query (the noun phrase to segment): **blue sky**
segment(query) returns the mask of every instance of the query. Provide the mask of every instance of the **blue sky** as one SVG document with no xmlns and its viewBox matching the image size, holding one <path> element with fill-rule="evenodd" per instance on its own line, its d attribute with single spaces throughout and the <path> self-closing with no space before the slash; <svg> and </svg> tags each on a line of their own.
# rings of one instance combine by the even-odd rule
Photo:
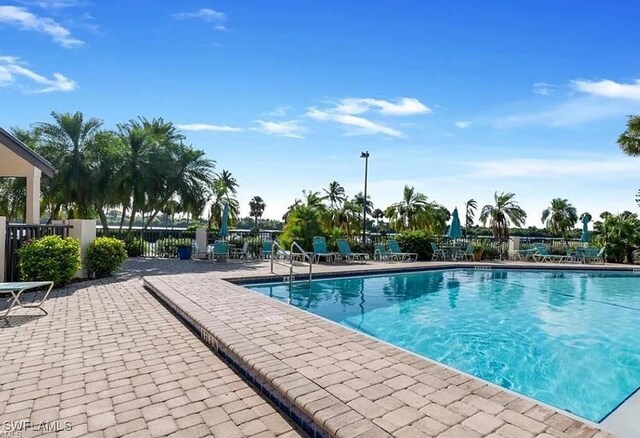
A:
<svg viewBox="0 0 640 438">
<path fill-rule="evenodd" d="M 240 182 L 239 199 L 246 214 L 250 197 L 260 194 L 267 203 L 265 217 L 278 218 L 303 188 L 319 190 L 335 179 L 343 184 L 351 196 L 363 188 L 362 150 L 370 151 L 369 191 L 375 205 L 382 208 L 400 199 L 404 184 L 409 184 L 451 209 L 474 197 L 482 205 L 491 201 L 494 191 L 512 191 L 528 213 L 528 224 L 540 226 L 540 214 L 553 197 L 567 197 L 580 212 L 639 210 L 633 199 L 640 185 L 640 160 L 624 156 L 615 143 L 629 114 L 640 114 L 640 9 L 635 1 L 481 1 L 306 1 L 296 0 L 250 1 L 0 0 L 0 125 L 6 128 L 47 120 L 51 111 L 77 111 L 103 119 L 107 128 L 136 116 L 163 117 L 181 125 L 189 141 L 217 161 L 217 169 L 229 169 Z"/>
</svg>

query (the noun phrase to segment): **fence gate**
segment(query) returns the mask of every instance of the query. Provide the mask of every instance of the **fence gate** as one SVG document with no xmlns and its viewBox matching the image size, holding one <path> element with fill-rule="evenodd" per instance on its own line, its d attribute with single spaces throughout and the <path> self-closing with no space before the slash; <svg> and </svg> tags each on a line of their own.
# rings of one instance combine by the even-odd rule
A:
<svg viewBox="0 0 640 438">
<path fill-rule="evenodd" d="M 18 261 L 18 249 L 28 241 L 49 235 L 58 235 L 64 238 L 68 237 L 71 225 L 37 225 L 15 224 L 8 224 L 6 227 L 5 252 L 5 281 L 12 282 L 19 280 Z"/>
</svg>

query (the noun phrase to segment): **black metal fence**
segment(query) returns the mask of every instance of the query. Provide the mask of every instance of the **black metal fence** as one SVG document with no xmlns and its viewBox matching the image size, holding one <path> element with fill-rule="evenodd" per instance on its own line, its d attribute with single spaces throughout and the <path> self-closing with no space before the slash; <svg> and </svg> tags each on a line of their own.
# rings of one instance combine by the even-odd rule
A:
<svg viewBox="0 0 640 438">
<path fill-rule="evenodd" d="M 16 224 L 9 224 L 6 226 L 5 247 L 5 267 L 5 281 L 11 282 L 19 280 L 18 250 L 26 243 L 32 240 L 51 235 L 57 235 L 66 238 L 69 234 L 69 230 L 73 227 L 70 225 L 38 225 Z"/>
<path fill-rule="evenodd" d="M 195 230 L 175 229 L 157 229 L 135 230 L 104 229 L 100 228 L 96 230 L 98 236 L 106 236 L 118 238 L 125 242 L 129 256 L 134 257 L 153 257 L 172 258 L 177 257 L 176 245 L 182 243 L 195 242 Z M 212 244 L 218 240 L 228 241 L 237 247 L 243 246 L 247 241 L 249 254 L 256 256 L 261 255 L 263 242 L 278 240 L 282 231 L 261 231 L 257 233 L 247 230 L 230 230 L 229 235 L 223 238 L 214 232 L 208 232 L 208 244 Z M 483 249 L 483 259 L 495 260 L 508 258 L 509 241 L 495 239 L 491 236 L 474 236 L 469 238 L 462 238 L 455 241 L 456 245 L 465 246 L 470 243 Z M 552 253 L 565 254 L 567 247 L 579 246 L 580 242 L 576 240 L 565 241 L 557 238 L 520 237 L 520 249 L 526 249 L 532 247 L 534 243 L 543 243 Z M 363 245 L 361 235 L 346 237 L 349 241 L 353 251 L 373 253 L 374 244 L 383 243 L 398 236 L 392 233 L 386 234 L 372 233 L 367 235 Z M 452 240 L 445 236 L 429 238 L 439 246 L 444 246 L 452 244 Z M 425 250 L 426 254 L 432 252 L 430 247 Z M 428 247 L 429 243 L 425 241 L 424 245 Z M 205 251 L 202 247 L 199 251 Z"/>
</svg>

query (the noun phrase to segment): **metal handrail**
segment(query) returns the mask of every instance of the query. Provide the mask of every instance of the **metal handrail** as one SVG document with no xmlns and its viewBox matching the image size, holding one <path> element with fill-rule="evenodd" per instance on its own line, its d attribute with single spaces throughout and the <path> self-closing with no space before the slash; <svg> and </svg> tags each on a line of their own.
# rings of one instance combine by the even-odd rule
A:
<svg viewBox="0 0 640 438">
<path fill-rule="evenodd" d="M 274 263 L 280 265 L 289 267 L 289 282 L 292 283 L 294 271 L 294 259 L 293 254 L 302 254 L 304 259 L 300 262 L 304 265 L 306 259 L 309 265 L 309 280 L 311 283 L 312 277 L 312 269 L 313 263 L 308 253 L 298 244 L 294 241 L 291 246 L 289 253 L 288 252 L 289 263 L 280 262 L 277 256 L 280 252 L 287 254 L 283 247 L 278 242 L 274 242 L 272 246 L 270 265 L 270 270 L 273 275 L 274 271 L 273 269 Z M 294 252 L 295 248 L 299 250 L 299 253 Z"/>
</svg>

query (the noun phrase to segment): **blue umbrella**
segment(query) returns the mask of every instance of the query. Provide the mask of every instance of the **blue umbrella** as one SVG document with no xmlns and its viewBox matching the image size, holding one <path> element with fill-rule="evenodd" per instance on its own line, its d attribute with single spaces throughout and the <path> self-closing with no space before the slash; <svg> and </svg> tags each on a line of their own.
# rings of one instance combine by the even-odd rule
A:
<svg viewBox="0 0 640 438">
<path fill-rule="evenodd" d="M 580 241 L 583 243 L 588 243 L 590 239 L 589 231 L 588 228 L 588 224 L 591 220 L 591 216 L 589 214 L 585 214 L 582 218 L 583 227 L 582 228 L 582 233 Z"/>
<path fill-rule="evenodd" d="M 224 209 L 222 215 L 220 230 L 219 231 L 219 235 L 222 237 L 227 237 L 229 233 L 228 230 L 229 211 L 229 207 L 228 204 L 225 204 Z"/>
<path fill-rule="evenodd" d="M 447 236 L 452 239 L 457 239 L 462 237 L 462 232 L 461 225 L 458 213 L 457 206 L 452 213 L 452 221 L 449 227 L 448 231 Z"/>
</svg>

